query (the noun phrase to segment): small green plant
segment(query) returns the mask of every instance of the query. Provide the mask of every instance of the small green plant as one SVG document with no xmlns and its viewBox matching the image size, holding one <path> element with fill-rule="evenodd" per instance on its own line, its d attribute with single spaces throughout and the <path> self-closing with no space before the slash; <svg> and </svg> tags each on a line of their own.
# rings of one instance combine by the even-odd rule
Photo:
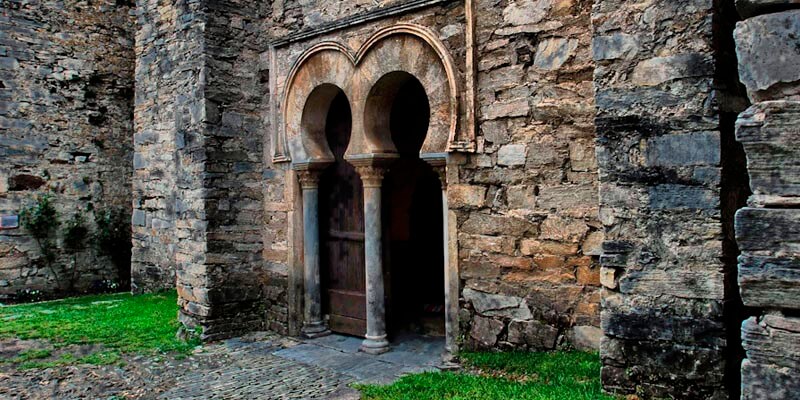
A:
<svg viewBox="0 0 800 400">
<path fill-rule="evenodd" d="M 54 237 L 60 224 L 57 211 L 53 205 L 51 194 L 44 194 L 37 197 L 36 202 L 29 206 L 23 208 L 20 212 L 21 224 L 31 235 L 35 240 L 40 250 L 46 266 L 54 276 L 60 283 L 60 277 L 54 266 L 56 259 L 56 249 Z"/>
</svg>

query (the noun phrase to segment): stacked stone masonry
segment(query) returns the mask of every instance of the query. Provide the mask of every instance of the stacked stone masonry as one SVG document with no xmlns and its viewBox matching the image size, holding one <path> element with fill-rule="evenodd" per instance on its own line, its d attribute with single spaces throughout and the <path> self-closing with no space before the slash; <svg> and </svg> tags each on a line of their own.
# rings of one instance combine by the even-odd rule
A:
<svg viewBox="0 0 800 400">
<path fill-rule="evenodd" d="M 132 5 L 123 1 L 4 1 L 0 5 L 0 216 L 18 216 L 22 208 L 34 204 L 39 195 L 50 194 L 61 221 L 60 231 L 75 214 L 82 215 L 90 232 L 95 231 L 93 213 L 102 210 L 117 210 L 130 217 L 132 107 L 134 55 L 132 50 L 135 25 Z M 48 296 L 60 292 L 94 290 L 103 281 L 119 282 L 127 279 L 127 263 L 122 274 L 110 260 L 94 251 L 87 241 L 74 257 L 63 250 L 62 239 L 58 239 L 56 257 L 49 269 L 34 239 L 23 228 L 0 229 L 0 301 L 33 292 Z M 70 288 L 69 277 L 75 270 L 74 287 Z"/>
<path fill-rule="evenodd" d="M 177 287 L 181 322 L 211 341 L 262 328 L 296 336 L 307 321 L 315 282 L 303 274 L 314 267 L 304 220 L 313 204 L 298 180 L 330 160 L 316 141 L 324 127 L 306 125 L 306 107 L 328 107 L 312 101 L 312 89 L 337 82 L 351 107 L 365 105 L 385 70 L 416 71 L 429 103 L 429 126 L 421 154 L 439 178 L 443 222 L 447 349 L 601 349 L 603 387 L 610 392 L 652 398 L 788 398 L 800 391 L 800 253 L 800 179 L 797 149 L 800 100 L 799 3 L 795 0 L 381 0 L 309 1 L 194 0 L 76 1 L 4 1 L 0 24 L 0 215 L 13 215 L 39 193 L 54 192 L 62 215 L 94 206 L 119 206 L 132 214 L 132 290 L 137 293 Z M 34 241 L 22 229 L 0 230 L 0 297 L 25 289 L 53 290 L 54 278 L 43 266 Z M 352 109 L 352 135 L 344 159 L 362 171 L 391 172 L 395 146 L 378 136 L 366 106 Z M 101 261 L 86 262 L 80 285 L 119 277 Z M 380 230 L 373 225 L 365 243 L 381 244 Z M 381 274 L 372 274 L 367 295 L 374 295 Z M 371 182 L 370 199 L 380 195 L 379 183 Z M 382 62 L 370 61 L 370 51 L 383 56 Z M 369 269 L 383 261 L 372 253 Z M 372 208 L 370 224 L 380 220 Z"/>
<path fill-rule="evenodd" d="M 739 6 L 748 18 L 737 25 L 735 34 L 740 76 L 754 104 L 739 116 L 736 126 L 736 137 L 744 146 L 752 191 L 747 206 L 736 213 L 736 237 L 742 252 L 739 262 L 739 284 L 744 304 L 755 311 L 742 323 L 741 338 L 747 357 L 741 365 L 742 399 L 789 399 L 800 393 L 800 319 L 797 312 L 800 307 L 800 255 L 797 245 L 800 241 L 800 188 L 798 184 L 798 140 L 800 136 L 800 73 L 797 68 L 800 57 L 798 33 L 800 29 L 800 4 L 790 1 L 745 1 Z"/>
<path fill-rule="evenodd" d="M 726 163 L 734 156 L 732 116 L 747 104 L 729 67 L 734 64 L 731 35 L 736 13 L 726 3 L 698 0 L 656 1 L 643 4 L 614 0 L 595 1 L 592 13 L 595 99 L 597 106 L 597 150 L 600 184 L 600 217 L 605 233 L 601 259 L 601 281 L 605 289 L 601 312 L 604 337 L 601 348 L 603 386 L 610 391 L 658 397 L 725 399 L 738 388 L 735 353 L 736 328 L 727 316 L 736 313 L 735 255 L 728 254 L 733 211 L 741 201 L 743 185 L 732 177 Z"/>
</svg>

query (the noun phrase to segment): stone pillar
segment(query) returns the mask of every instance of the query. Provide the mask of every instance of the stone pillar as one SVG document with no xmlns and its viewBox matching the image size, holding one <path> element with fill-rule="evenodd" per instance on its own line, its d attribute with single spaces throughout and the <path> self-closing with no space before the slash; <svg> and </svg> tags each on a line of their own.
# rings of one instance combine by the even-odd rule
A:
<svg viewBox="0 0 800 400">
<path fill-rule="evenodd" d="M 303 221 L 304 233 L 303 242 L 305 295 L 304 320 L 302 335 L 308 338 L 312 338 L 324 336 L 330 333 L 322 319 L 320 273 L 319 240 L 318 197 L 319 171 L 313 170 L 298 171 L 298 177 L 301 184 L 303 203 Z"/>
<path fill-rule="evenodd" d="M 444 283 L 446 343 L 445 348 L 446 353 L 443 356 L 445 363 L 450 362 L 458 352 L 457 336 L 458 322 L 458 314 L 459 280 L 457 270 L 453 268 L 450 261 L 449 224 L 449 208 L 447 192 L 447 180 L 446 176 L 447 168 L 444 160 L 434 162 L 428 161 L 432 166 L 434 170 L 439 176 L 442 192 L 443 243 L 444 265 Z"/>
<path fill-rule="evenodd" d="M 738 59 L 740 79 L 747 89 L 752 106 L 739 115 L 736 125 L 736 138 L 744 147 L 752 192 L 747 206 L 737 212 L 735 221 L 737 245 L 741 251 L 738 268 L 738 281 L 743 303 L 751 313 L 741 326 L 741 338 L 746 357 L 741 364 L 741 399 L 794 399 L 800 392 L 800 169 L 797 161 L 800 157 L 800 68 L 800 50 L 797 36 L 800 31 L 800 3 L 793 1 L 773 1 L 741 0 L 736 3 L 741 15 L 748 18 L 738 23 L 734 34 Z"/>
<path fill-rule="evenodd" d="M 379 354 L 387 352 L 389 348 L 386 331 L 382 238 L 381 211 L 381 188 L 385 170 L 382 166 L 356 166 L 357 171 L 362 178 L 364 190 L 365 236 L 366 297 L 367 301 L 367 328 L 366 337 L 359 350 L 371 354 Z"/>
</svg>

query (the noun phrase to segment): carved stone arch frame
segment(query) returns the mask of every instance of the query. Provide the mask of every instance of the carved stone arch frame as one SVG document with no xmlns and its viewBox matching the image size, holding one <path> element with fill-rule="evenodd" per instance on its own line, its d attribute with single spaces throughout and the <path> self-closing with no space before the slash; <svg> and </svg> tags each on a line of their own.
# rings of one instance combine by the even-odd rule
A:
<svg viewBox="0 0 800 400">
<path fill-rule="evenodd" d="M 473 137 L 463 137 L 460 110 L 464 108 L 462 104 L 462 88 L 455 63 L 445 46 L 431 30 L 420 25 L 403 23 L 381 29 L 367 39 L 357 52 L 353 53 L 346 45 L 332 41 L 325 41 L 310 47 L 301 54 L 289 70 L 282 102 L 283 129 L 278 129 L 278 134 L 284 138 L 276 138 L 276 147 L 285 142 L 287 147 L 280 152 L 284 155 L 275 161 L 291 161 L 293 165 L 304 164 L 314 159 L 314 143 L 309 150 L 297 146 L 302 143 L 300 121 L 307 97 L 316 86 L 325 83 L 334 84 L 342 89 L 350 101 L 353 114 L 353 133 L 347 155 L 358 155 L 377 153 L 389 153 L 393 150 L 385 143 L 371 143 L 363 125 L 365 103 L 372 85 L 388 72 L 397 71 L 409 72 L 417 78 L 428 91 L 431 87 L 432 76 L 420 76 L 403 68 L 431 58 L 397 58 L 395 64 L 399 67 L 389 70 L 385 70 L 385 60 L 374 60 L 373 53 L 381 51 L 389 38 L 405 35 L 414 39 L 405 46 L 416 46 L 418 51 L 429 49 L 436 57 L 435 63 L 427 63 L 428 69 L 442 68 L 441 84 L 447 87 L 445 95 L 437 93 L 433 96 L 446 97 L 446 115 L 434 115 L 432 106 L 432 119 L 438 123 L 447 122 L 446 133 L 430 130 L 423 151 L 423 158 L 444 158 L 447 152 L 464 149 L 464 142 L 475 142 Z M 336 65 L 335 69 L 327 71 L 314 66 L 327 58 L 328 65 Z M 342 73 L 349 74 L 351 79 L 343 79 Z M 332 62 L 331 58 L 338 58 L 338 62 Z M 429 143 L 437 140 L 436 146 Z"/>
</svg>

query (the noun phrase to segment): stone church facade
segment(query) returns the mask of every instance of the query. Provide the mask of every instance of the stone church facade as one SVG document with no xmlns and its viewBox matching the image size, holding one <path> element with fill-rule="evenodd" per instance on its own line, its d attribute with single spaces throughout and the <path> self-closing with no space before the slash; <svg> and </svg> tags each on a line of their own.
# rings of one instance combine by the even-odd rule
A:
<svg viewBox="0 0 800 400">
<path fill-rule="evenodd" d="M 445 336 L 451 356 L 461 349 L 600 350 L 603 386 L 612 393 L 691 399 L 789 398 L 800 389 L 800 284 L 798 276 L 797 130 L 800 75 L 797 71 L 800 10 L 794 1 L 444 0 L 328 1 L 138 0 L 122 30 L 135 33 L 132 118 L 132 287 L 137 293 L 177 287 L 181 322 L 210 341 L 260 329 L 313 337 L 333 331 L 365 337 L 362 350 L 374 353 L 389 351 L 399 331 L 412 330 Z M 0 66 L 14 73 L 13 51 Z"/>
</svg>

